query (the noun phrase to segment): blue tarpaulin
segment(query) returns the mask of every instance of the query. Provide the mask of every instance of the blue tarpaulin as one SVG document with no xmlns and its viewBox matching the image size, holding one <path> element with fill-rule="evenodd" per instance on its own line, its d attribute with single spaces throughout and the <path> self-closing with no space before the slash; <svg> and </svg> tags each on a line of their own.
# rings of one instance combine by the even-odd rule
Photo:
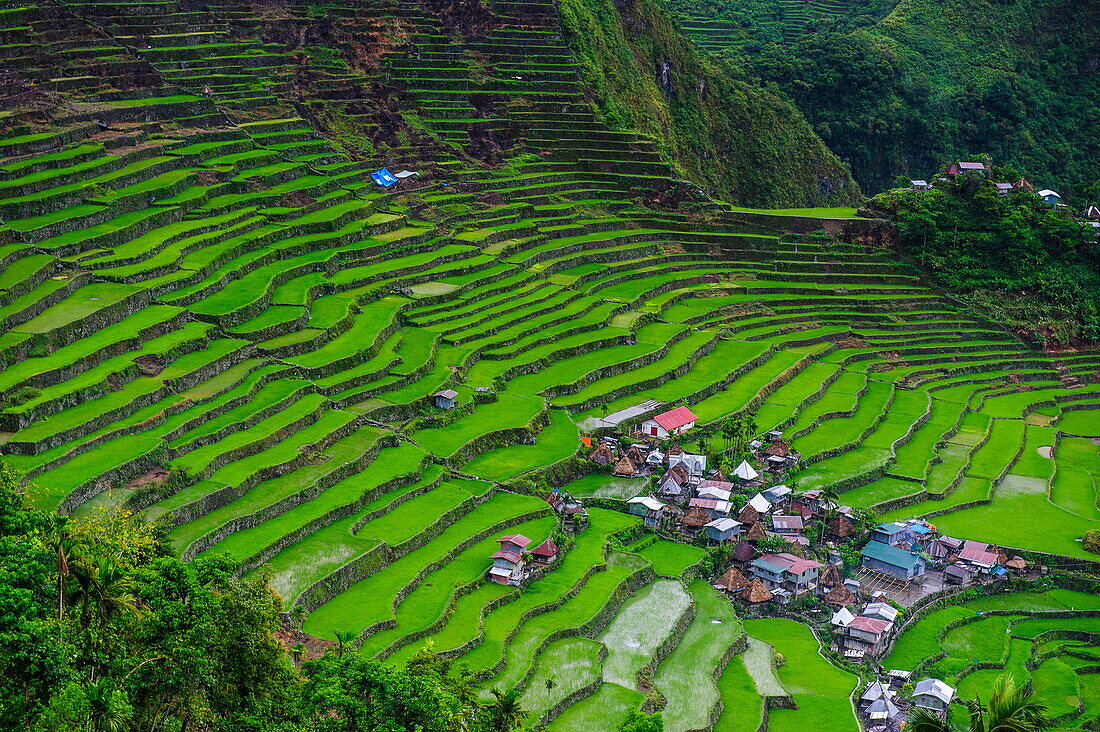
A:
<svg viewBox="0 0 1100 732">
<path fill-rule="evenodd" d="M 386 167 L 370 174 L 375 183 L 384 187 L 389 187 L 397 183 L 398 179 Z"/>
</svg>

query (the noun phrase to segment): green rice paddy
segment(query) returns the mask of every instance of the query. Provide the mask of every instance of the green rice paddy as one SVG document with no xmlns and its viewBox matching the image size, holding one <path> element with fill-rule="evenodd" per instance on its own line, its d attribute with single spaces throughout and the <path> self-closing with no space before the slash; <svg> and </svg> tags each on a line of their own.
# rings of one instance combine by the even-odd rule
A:
<svg viewBox="0 0 1100 732">
<path fill-rule="evenodd" d="M 844 502 L 896 519 L 936 512 L 939 529 L 958 536 L 1087 559 L 1079 539 L 1100 523 L 1100 398 L 1077 384 L 1100 365 L 1100 354 L 1038 354 L 931 291 L 880 248 L 801 235 L 831 218 L 859 231 L 854 208 L 751 210 L 710 202 L 701 213 L 640 207 L 638 191 L 674 175 L 650 140 L 605 126 L 590 108 L 552 4 L 537 1 L 522 24 L 510 18 L 462 53 L 481 59 L 502 101 L 486 120 L 457 87 L 475 83 L 434 51 L 466 42 L 440 36 L 438 19 L 403 6 L 400 20 L 427 54 L 408 65 L 405 47 L 382 50 L 378 68 L 407 93 L 420 122 L 371 150 L 335 145 L 298 114 L 289 90 L 302 62 L 290 48 L 245 37 L 226 24 L 184 33 L 199 20 L 170 8 L 97 9 L 96 33 L 112 39 L 103 48 L 65 48 L 31 37 L 27 43 L 59 66 L 107 68 L 101 84 L 68 91 L 52 125 L 0 119 L 0 454 L 26 478 L 35 504 L 80 516 L 99 508 L 124 508 L 162 523 L 181 557 L 227 554 L 243 576 L 266 577 L 305 631 L 326 639 L 354 630 L 359 654 L 401 664 L 427 643 L 476 671 L 483 690 L 516 688 L 524 706 L 554 730 L 610 730 L 659 691 L 666 730 L 757 730 L 765 696 L 790 696 L 799 709 L 770 711 L 772 730 L 853 729 L 853 676 L 827 662 L 808 627 L 781 620 L 740 621 L 730 603 L 695 576 L 705 549 L 664 539 L 612 552 L 607 541 L 639 519 L 613 507 L 645 490 L 648 481 L 585 472 L 583 437 L 595 421 L 645 401 L 689 406 L 711 433 L 728 417 L 754 413 L 760 430 L 779 428 L 805 458 L 790 480 L 801 488 L 838 486 Z M 1053 591 L 935 612 L 902 635 L 889 663 L 912 668 L 942 645 L 951 655 L 937 663 L 976 688 L 984 676 L 961 674 L 971 658 L 1014 664 L 1052 629 L 1095 632 L 1093 619 L 1030 616 L 1045 609 L 1095 607 L 1091 598 Z M 484 580 L 498 537 L 561 538 L 562 555 L 521 590 Z M 1065 658 L 1028 670 L 1057 708 L 1096 704 L 1100 684 L 1071 660 L 1088 654 L 1067 644 Z M 162 25 L 184 45 L 140 49 L 155 84 L 114 96 L 113 64 L 130 64 L 134 23 Z M 511 129 L 530 162 L 487 166 L 468 152 L 487 124 Z M 567 541 L 543 495 L 551 483 L 590 502 L 590 527 Z M 422 172 L 388 191 L 375 186 L 369 173 L 385 165 Z M 499 46 L 535 54 L 541 62 L 521 75 Z M 1013 613 L 947 631 L 950 621 L 994 609 Z M 355 118 L 360 110 L 329 88 L 334 114 Z M 455 409 L 439 408 L 430 396 L 446 388 L 457 392 Z M 110 124 L 102 129 L 77 109 L 93 109 Z M 1017 531 L 1020 515 L 1044 530 Z"/>
</svg>

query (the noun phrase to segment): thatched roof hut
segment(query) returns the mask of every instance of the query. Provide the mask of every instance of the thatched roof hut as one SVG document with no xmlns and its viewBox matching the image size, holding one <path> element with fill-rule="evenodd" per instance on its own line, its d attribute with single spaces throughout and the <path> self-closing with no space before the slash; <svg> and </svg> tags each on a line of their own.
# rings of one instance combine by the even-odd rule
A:
<svg viewBox="0 0 1100 732">
<path fill-rule="evenodd" d="M 715 581 L 714 585 L 722 589 L 732 592 L 738 592 L 745 588 L 749 583 L 745 576 L 741 572 L 735 568 L 732 567 L 719 578 Z"/>
<path fill-rule="evenodd" d="M 824 602 L 829 605 L 837 608 L 844 607 L 855 603 L 857 599 L 853 592 L 844 584 L 840 584 L 828 592 L 823 598 Z"/>
<path fill-rule="evenodd" d="M 744 602 L 752 604 L 757 604 L 769 601 L 773 599 L 773 594 L 764 584 L 760 579 L 754 579 L 740 592 L 740 597 Z"/>
<path fill-rule="evenodd" d="M 743 535 L 743 541 L 747 541 L 751 542 L 764 540 L 768 535 L 760 522 L 757 522 L 750 525 Z"/>
</svg>

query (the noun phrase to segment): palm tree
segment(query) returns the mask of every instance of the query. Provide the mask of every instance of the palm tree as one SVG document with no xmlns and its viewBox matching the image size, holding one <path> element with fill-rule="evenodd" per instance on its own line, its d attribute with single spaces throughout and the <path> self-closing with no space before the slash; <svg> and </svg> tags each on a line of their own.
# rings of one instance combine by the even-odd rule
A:
<svg viewBox="0 0 1100 732">
<path fill-rule="evenodd" d="M 101 627 L 124 615 L 138 613 L 133 593 L 134 587 L 133 582 L 122 569 L 114 565 L 106 558 L 101 558 L 93 565 L 83 562 L 70 562 L 69 566 L 78 584 L 78 588 L 71 600 L 81 606 L 81 622 L 84 627 L 89 627 L 93 622 Z"/>
<path fill-rule="evenodd" d="M 726 452 L 729 453 L 740 431 L 740 427 L 737 421 L 731 419 L 725 421 L 720 432 L 726 441 Z"/>
<path fill-rule="evenodd" d="M 121 732 L 128 727 L 133 711 L 120 691 L 114 689 L 108 680 L 103 679 L 84 688 L 85 693 L 88 703 L 90 728 L 90 732 Z"/>
<path fill-rule="evenodd" d="M 489 715 L 489 728 L 494 732 L 508 732 L 520 726 L 527 715 L 520 705 L 518 692 L 513 688 L 503 693 L 496 689 L 491 689 L 494 699 L 488 703 L 487 708 Z"/>
<path fill-rule="evenodd" d="M 307 649 L 303 643 L 299 642 L 289 649 L 290 654 L 293 662 L 296 667 L 300 667 L 302 656 L 306 653 Z"/>
<path fill-rule="evenodd" d="M 337 654 L 338 658 L 342 658 L 349 645 L 356 639 L 357 635 L 356 631 L 336 631 L 334 632 L 337 643 Z"/>
<path fill-rule="evenodd" d="M 547 677 L 544 683 L 545 688 L 547 695 L 547 705 L 549 709 L 550 703 L 550 696 L 553 690 L 557 686 L 556 677 L 552 675 Z"/>
<path fill-rule="evenodd" d="M 915 732 L 1035 732 L 1052 729 L 1055 725 L 1048 715 L 1048 706 L 1034 700 L 1032 693 L 1021 687 L 1017 687 L 1014 678 L 1008 674 L 1000 674 L 993 682 L 987 704 L 983 705 L 980 700 L 967 700 L 966 705 L 969 712 L 969 722 L 966 727 L 957 729 L 951 723 L 924 709 L 916 708 L 909 715 L 908 731 Z"/>
<path fill-rule="evenodd" d="M 839 505 L 839 494 L 834 485 L 828 485 L 820 489 L 819 497 L 820 505 L 824 507 L 821 520 L 820 545 L 824 546 L 826 538 L 827 522 L 835 518 L 837 506 Z"/>
<path fill-rule="evenodd" d="M 71 537 L 67 529 L 67 517 L 55 516 L 49 535 L 49 544 L 55 556 L 55 568 L 57 573 L 58 619 L 62 618 L 65 602 L 65 585 L 72 572 L 72 565 L 76 557 L 77 544 Z"/>
</svg>

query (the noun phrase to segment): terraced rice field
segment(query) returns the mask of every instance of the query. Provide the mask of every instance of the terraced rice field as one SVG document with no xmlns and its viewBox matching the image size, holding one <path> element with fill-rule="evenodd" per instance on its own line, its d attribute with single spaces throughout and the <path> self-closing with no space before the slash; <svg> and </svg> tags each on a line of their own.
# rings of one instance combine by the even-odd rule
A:
<svg viewBox="0 0 1100 732">
<path fill-rule="evenodd" d="M 883 663 L 884 667 L 917 670 L 943 679 L 957 688 L 960 697 L 984 699 L 995 676 L 1008 672 L 1021 684 L 1031 681 L 1036 694 L 1057 719 L 1059 728 L 1072 729 L 1085 728 L 1100 715 L 1100 700 L 1095 696 L 1097 660 L 1100 653 L 1096 640 L 1100 627 L 1095 611 L 1100 610 L 1100 597 L 1061 588 L 1043 592 L 1017 592 L 983 597 L 929 612 L 908 625 Z M 961 721 L 965 710 L 951 710 Z"/>
<path fill-rule="evenodd" d="M 858 684 L 857 676 L 833 665 L 820 654 L 819 641 L 808 627 L 792 620 L 778 619 L 746 620 L 745 627 L 750 639 L 750 652 L 745 654 L 744 663 L 760 694 L 767 696 L 789 697 L 792 708 L 771 709 L 768 715 L 768 730 L 792 730 L 829 729 L 858 731 L 860 727 L 850 697 Z"/>
<path fill-rule="evenodd" d="M 651 142 L 604 127 L 586 103 L 552 3 L 498 1 L 496 29 L 461 49 L 479 68 L 454 63 L 455 43 L 437 17 L 415 4 L 327 8 L 354 36 L 397 22 L 409 37 L 383 54 L 378 75 L 301 58 L 249 19 L 252 6 L 220 3 L 199 14 L 172 0 L 152 6 L 81 3 L 1 10 L 9 42 L 0 53 L 65 101 L 47 125 L 25 112 L 0 116 L 0 446 L 6 462 L 26 476 L 34 503 L 68 514 L 123 507 L 165 524 L 181 557 L 226 552 L 244 575 L 265 573 L 309 633 L 355 632 L 359 653 L 400 662 L 426 642 L 473 668 L 486 687 L 514 688 L 555 729 L 593 729 L 642 705 L 636 674 L 646 667 L 665 700 L 666 729 L 755 729 L 770 682 L 799 705 L 772 717 L 773 729 L 797 729 L 826 714 L 846 720 L 852 681 L 823 661 L 806 629 L 775 634 L 776 623 L 749 627 L 750 652 L 738 656 L 744 634 L 731 606 L 691 576 L 702 550 L 661 541 L 632 552 L 608 552 L 605 541 L 637 520 L 614 509 L 591 509 L 591 525 L 551 570 L 522 591 L 482 582 L 497 536 L 518 531 L 539 542 L 559 528 L 548 505 L 522 488 L 569 463 L 593 420 L 644 401 L 692 404 L 704 429 L 751 410 L 761 429 L 782 428 L 806 457 L 799 486 L 837 485 L 854 505 L 897 515 L 930 514 L 951 534 L 1080 557 L 1079 536 L 1097 523 L 1099 396 L 1083 382 L 1100 366 L 1098 353 L 1044 356 L 938 297 L 886 251 L 850 240 L 871 225 L 846 211 L 751 212 L 714 203 L 702 216 L 642 206 L 675 180 Z M 382 77 L 422 125 L 358 152 L 296 114 L 319 100 L 364 125 L 375 125 L 358 104 Z M 639 482 L 588 475 L 569 486 L 577 496 L 623 500 L 637 494 Z M 475 154 L 488 135 L 507 135 L 516 147 L 509 165 L 489 164 Z M 394 191 L 376 187 L 368 173 L 382 165 L 421 169 Z M 769 658 L 770 648 L 792 660 L 769 682 L 751 659 Z M 1026 514 L 1050 530 L 1005 534 L 1009 517 Z M 427 397 L 445 387 L 458 392 L 455 410 L 438 410 Z M 314 18 L 289 9 L 279 24 L 307 30 Z M 555 689 L 545 689 L 548 669 L 561 669 Z M 824 226 L 833 238 L 797 234 Z M 668 637 L 640 636 L 652 624 Z"/>
<path fill-rule="evenodd" d="M 686 8 L 683 3 L 670 4 L 670 9 L 682 31 L 700 48 L 712 53 L 736 52 L 749 42 L 792 43 L 805 34 L 812 33 L 831 22 L 844 18 L 856 5 L 850 0 L 782 0 L 776 3 L 756 6 L 751 13 L 740 13 L 736 20 L 722 17 L 706 17 Z M 841 208 L 816 214 L 827 216 L 845 216 L 849 213 Z M 806 209 L 792 209 L 792 213 L 804 213 Z"/>
</svg>

